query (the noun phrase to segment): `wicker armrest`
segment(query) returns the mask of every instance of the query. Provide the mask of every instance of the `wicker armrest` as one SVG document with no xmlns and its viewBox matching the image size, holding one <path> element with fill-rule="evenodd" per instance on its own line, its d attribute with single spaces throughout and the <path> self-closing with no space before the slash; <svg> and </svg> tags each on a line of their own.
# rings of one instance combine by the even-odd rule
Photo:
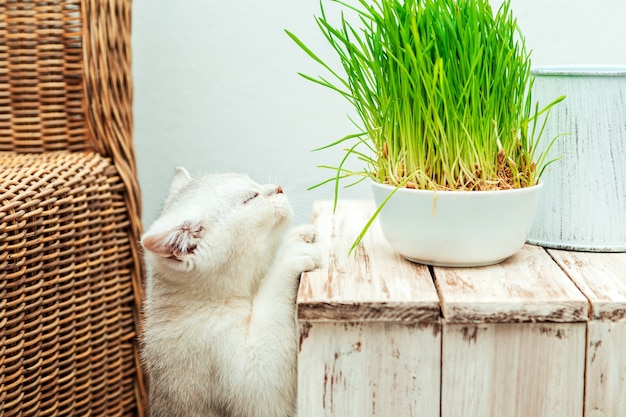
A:
<svg viewBox="0 0 626 417">
<path fill-rule="evenodd" d="M 138 365 L 136 339 L 136 320 L 137 308 L 131 276 L 133 257 L 131 250 L 128 214 L 124 199 L 125 187 L 110 160 L 92 152 L 53 152 L 37 154 L 0 153 L 0 415 L 135 415 Z"/>
</svg>

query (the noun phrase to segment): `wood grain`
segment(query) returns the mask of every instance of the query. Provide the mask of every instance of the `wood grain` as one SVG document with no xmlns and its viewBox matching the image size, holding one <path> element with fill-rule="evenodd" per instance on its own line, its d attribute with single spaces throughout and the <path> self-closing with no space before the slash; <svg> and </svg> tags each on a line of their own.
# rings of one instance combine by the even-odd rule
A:
<svg viewBox="0 0 626 417">
<path fill-rule="evenodd" d="M 558 250 L 549 250 L 550 254 L 567 273 L 589 300 L 591 307 L 591 320 L 588 324 L 585 393 L 585 417 L 626 416 L 626 253 L 603 253 L 573 252 Z"/>
<path fill-rule="evenodd" d="M 503 324 L 448 324 L 444 326 L 442 345 L 443 349 L 442 360 L 441 417 L 527 417 L 582 416 L 585 354 L 585 323 L 509 323 Z"/>
<path fill-rule="evenodd" d="M 324 267 L 302 275 L 297 301 L 300 331 L 298 416 L 357 416 L 526 417 L 580 416 L 589 417 L 622 416 L 626 403 L 626 255 L 570 252 L 526 245 L 517 254 L 500 264 L 477 268 L 431 268 L 410 262 L 394 252 L 386 242 L 376 221 L 353 255 L 348 254 L 350 246 L 374 210 L 374 202 L 345 200 L 339 203 L 337 213 L 333 215 L 331 201 L 317 202 L 314 207 L 314 222 L 318 227 L 324 255 Z"/>
<path fill-rule="evenodd" d="M 602 253 L 576 252 L 557 250 L 549 250 L 550 254 L 570 277 L 581 291 L 589 300 L 591 307 L 591 318 L 595 320 L 618 321 L 626 321 L 626 253 Z"/>
<path fill-rule="evenodd" d="M 585 417 L 598 417 L 621 416 L 626 415 L 626 323 L 622 322 L 617 323 L 594 321 L 588 324 L 587 361 L 585 380 Z"/>
<path fill-rule="evenodd" d="M 314 322 L 301 326 L 301 338 L 298 379 L 299 394 L 298 399 L 298 417 L 340 416 L 345 417 L 362 417 L 366 416 L 439 417 L 440 399 L 441 323 L 328 323 Z"/>
<path fill-rule="evenodd" d="M 499 264 L 477 268 L 434 268 L 435 278 L 441 300 L 443 317 L 447 322 L 458 323 L 484 322 L 491 323 L 532 322 L 567 322 L 586 321 L 589 309 L 587 300 L 567 276 L 543 249 L 532 245 L 526 245 L 514 256 Z"/>
<path fill-rule="evenodd" d="M 439 298 L 427 267 L 409 262 L 393 251 L 384 239 L 377 221 L 373 224 L 368 233 L 353 254 L 349 254 L 349 250 L 355 239 L 374 211 L 374 205 L 372 201 L 346 200 L 340 202 L 334 215 L 331 201 L 316 202 L 314 206 L 314 223 L 318 226 L 320 244 L 325 254 L 322 267 L 302 276 L 297 299 L 299 320 L 312 321 L 437 321 L 440 316 Z"/>
</svg>

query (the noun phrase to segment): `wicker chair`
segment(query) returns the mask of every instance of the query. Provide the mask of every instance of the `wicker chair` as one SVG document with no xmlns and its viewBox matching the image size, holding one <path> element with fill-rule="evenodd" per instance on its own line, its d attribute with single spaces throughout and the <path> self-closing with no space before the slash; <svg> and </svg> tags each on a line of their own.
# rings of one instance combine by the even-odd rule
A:
<svg viewBox="0 0 626 417">
<path fill-rule="evenodd" d="M 0 5 L 0 416 L 144 416 L 147 408 L 146 389 L 138 358 L 137 336 L 139 332 L 142 291 L 142 268 L 137 246 L 141 232 L 139 195 L 132 140 L 132 94 L 130 52 L 130 0 L 1 0 Z"/>
</svg>

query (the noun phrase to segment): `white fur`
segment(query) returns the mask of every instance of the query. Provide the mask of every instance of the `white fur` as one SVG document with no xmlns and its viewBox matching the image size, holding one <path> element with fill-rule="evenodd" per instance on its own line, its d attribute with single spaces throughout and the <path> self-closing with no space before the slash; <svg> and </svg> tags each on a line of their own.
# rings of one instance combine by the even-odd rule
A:
<svg viewBox="0 0 626 417">
<path fill-rule="evenodd" d="M 150 378 L 151 417 L 287 417 L 295 414 L 296 394 L 296 364 L 297 342 L 295 316 L 295 296 L 300 273 L 314 268 L 319 264 L 319 250 L 314 243 L 315 231 L 311 225 L 302 226 L 285 235 L 292 212 L 286 197 L 277 186 L 257 184 L 245 176 L 232 174 L 208 175 L 193 178 L 183 169 L 177 169 L 163 212 L 142 238 L 148 272 L 142 357 Z"/>
</svg>

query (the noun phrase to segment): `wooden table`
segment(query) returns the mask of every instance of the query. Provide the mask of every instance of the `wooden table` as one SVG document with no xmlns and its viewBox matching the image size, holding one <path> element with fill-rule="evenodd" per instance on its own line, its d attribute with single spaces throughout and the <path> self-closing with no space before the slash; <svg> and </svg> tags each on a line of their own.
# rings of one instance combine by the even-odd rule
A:
<svg viewBox="0 0 626 417">
<path fill-rule="evenodd" d="M 375 208 L 372 201 L 340 201 L 334 216 L 331 202 L 323 201 L 315 203 L 314 218 L 326 256 L 324 267 L 302 276 L 297 300 L 300 331 L 298 417 L 338 416 L 441 417 L 626 417 L 626 253 L 612 254 L 569 252 L 527 245 L 516 255 L 498 265 L 478 268 L 440 268 L 411 263 L 392 251 L 375 222 L 353 256 L 347 255 L 351 244 Z"/>
</svg>

